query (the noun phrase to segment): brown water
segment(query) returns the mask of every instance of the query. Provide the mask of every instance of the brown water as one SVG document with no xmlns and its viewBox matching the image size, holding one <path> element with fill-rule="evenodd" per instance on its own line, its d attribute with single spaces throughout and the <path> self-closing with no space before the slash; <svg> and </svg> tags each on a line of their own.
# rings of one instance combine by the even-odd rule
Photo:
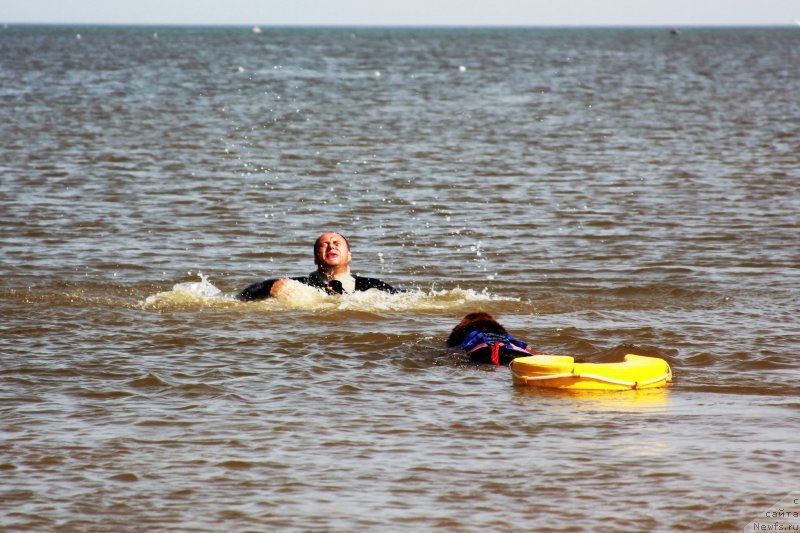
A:
<svg viewBox="0 0 800 533">
<path fill-rule="evenodd" d="M 257 36 L 245 29 L 9 27 L 0 32 L 0 274 L 0 529 L 11 531 L 519 531 L 740 531 L 792 491 L 798 491 L 800 211 L 800 33 L 795 29 L 693 29 L 674 37 L 664 30 L 508 30 L 270 29 Z M 514 387 L 507 369 L 469 366 L 443 342 L 463 313 L 480 309 L 495 313 L 512 333 L 538 349 L 602 362 L 629 351 L 668 359 L 676 380 L 667 390 L 573 394 Z M 412 290 L 399 296 L 365 293 L 289 305 L 275 301 L 239 303 L 231 295 L 260 278 L 309 273 L 313 239 L 330 228 L 350 237 L 356 271 Z"/>
</svg>

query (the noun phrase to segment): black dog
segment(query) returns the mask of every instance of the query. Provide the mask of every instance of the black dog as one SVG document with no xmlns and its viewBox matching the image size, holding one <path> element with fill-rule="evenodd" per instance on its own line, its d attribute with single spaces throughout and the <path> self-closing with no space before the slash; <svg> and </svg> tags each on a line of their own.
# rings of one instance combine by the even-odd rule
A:
<svg viewBox="0 0 800 533">
<path fill-rule="evenodd" d="M 465 351 L 471 362 L 499 365 L 508 365 L 514 358 L 533 355 L 539 353 L 527 348 L 526 344 L 509 335 L 505 329 L 491 314 L 484 312 L 474 312 L 466 315 L 453 329 L 447 341 L 448 346 L 452 347 L 459 346 Z"/>
</svg>

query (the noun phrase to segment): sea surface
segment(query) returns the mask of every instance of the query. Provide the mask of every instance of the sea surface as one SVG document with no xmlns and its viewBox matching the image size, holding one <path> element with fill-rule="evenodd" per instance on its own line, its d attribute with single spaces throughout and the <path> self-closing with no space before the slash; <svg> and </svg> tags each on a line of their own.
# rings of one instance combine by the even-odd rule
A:
<svg viewBox="0 0 800 533">
<path fill-rule="evenodd" d="M 41 532 L 392 531 L 753 531 L 775 505 L 796 509 L 788 495 L 800 486 L 800 28 L 597 29 L 313 28 L 80 27 L 0 26 L 0 530 Z M 506 367 L 469 366 L 444 340 L 465 313 L 478 310 L 493 312 L 511 333 L 537 349 L 603 363 L 628 352 L 665 358 L 672 366 L 675 381 L 665 389 L 581 394 L 514 386 Z M 351 240 L 354 272 L 382 279 L 409 292 L 245 303 L 233 299 L 245 285 L 270 277 L 305 275 L 314 269 L 311 244 L 322 231 L 340 231 Z"/>
</svg>

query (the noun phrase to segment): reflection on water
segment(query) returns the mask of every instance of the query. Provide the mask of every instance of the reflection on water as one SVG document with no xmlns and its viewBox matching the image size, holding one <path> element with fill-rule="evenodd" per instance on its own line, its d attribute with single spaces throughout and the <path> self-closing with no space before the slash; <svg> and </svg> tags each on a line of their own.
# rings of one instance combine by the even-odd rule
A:
<svg viewBox="0 0 800 533">
<path fill-rule="evenodd" d="M 595 412 L 608 412 L 616 414 L 625 413 L 665 413 L 669 412 L 670 386 L 665 387 L 637 390 L 613 391 L 591 390 L 555 389 L 520 386 L 516 386 L 515 391 L 518 402 L 525 404 L 531 402 L 552 401 L 567 413 L 574 416 L 584 411 Z"/>
</svg>

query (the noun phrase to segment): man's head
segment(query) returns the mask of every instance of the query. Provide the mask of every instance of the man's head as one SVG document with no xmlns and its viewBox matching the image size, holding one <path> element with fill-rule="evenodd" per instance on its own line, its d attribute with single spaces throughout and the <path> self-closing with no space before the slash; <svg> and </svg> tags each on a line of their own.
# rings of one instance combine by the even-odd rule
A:
<svg viewBox="0 0 800 533">
<path fill-rule="evenodd" d="M 314 245 L 314 250 L 315 264 L 319 267 L 325 269 L 330 269 L 347 268 L 351 260 L 351 255 L 349 243 L 343 235 L 333 232 L 325 232 L 316 241 Z"/>
</svg>

